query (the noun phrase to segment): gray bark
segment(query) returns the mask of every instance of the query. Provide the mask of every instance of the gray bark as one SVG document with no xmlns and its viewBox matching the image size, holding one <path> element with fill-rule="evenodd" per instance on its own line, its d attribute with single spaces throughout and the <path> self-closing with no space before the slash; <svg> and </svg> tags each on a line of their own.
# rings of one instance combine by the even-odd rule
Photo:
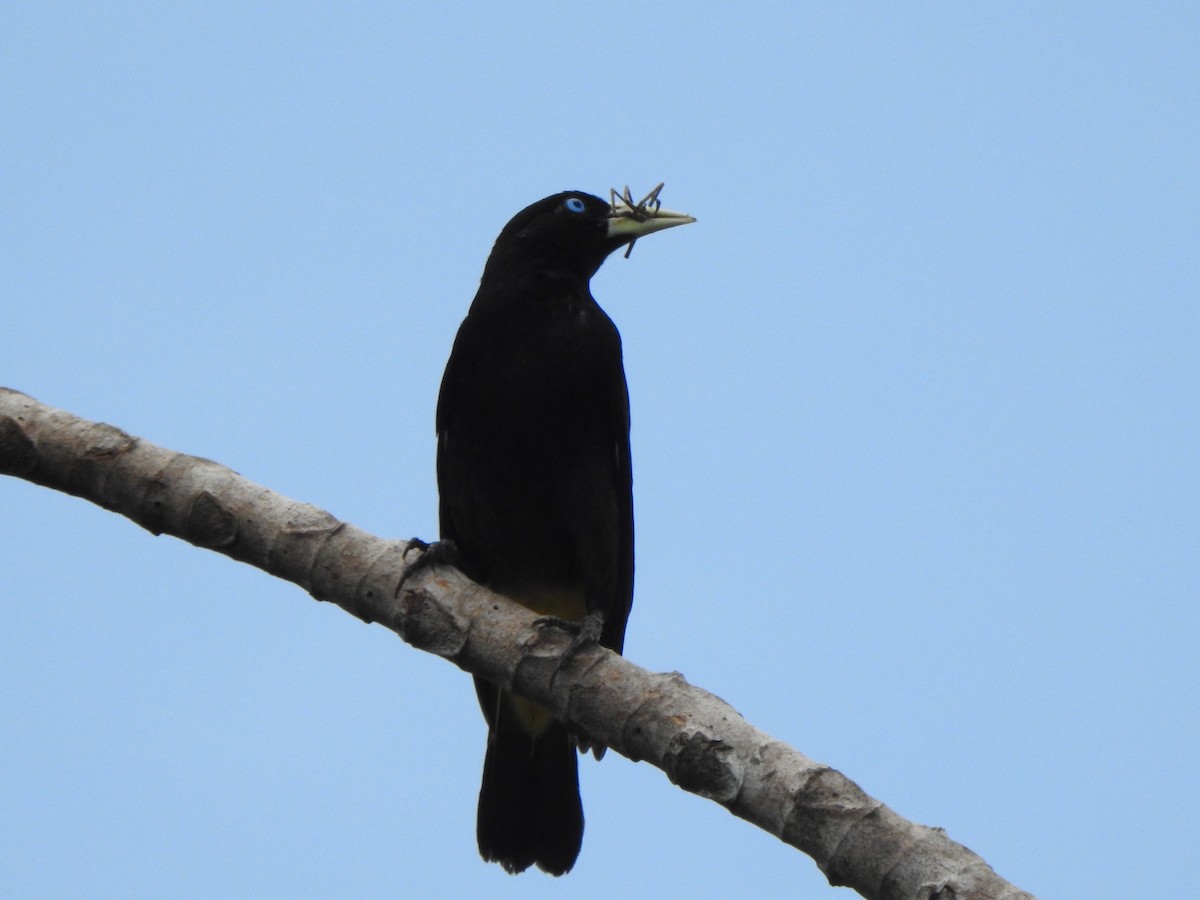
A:
<svg viewBox="0 0 1200 900">
<path fill-rule="evenodd" d="M 155 535 L 168 534 L 249 564 L 298 585 L 318 600 L 332 602 L 359 618 L 391 629 L 411 644 L 541 704 L 619 754 L 657 766 L 678 786 L 710 799 L 812 857 L 832 885 L 849 886 L 867 898 L 971 898 L 975 900 L 1014 900 L 1033 897 L 1000 878 L 981 857 L 949 838 L 944 831 L 907 821 L 838 772 L 757 730 L 720 698 L 688 683 L 679 673 L 652 673 L 601 647 L 586 648 L 552 678 L 568 637 L 550 628 L 538 628 L 530 611 L 470 581 L 455 569 L 437 565 L 412 568 L 423 552 L 418 544 L 379 539 L 313 506 L 288 499 L 216 463 L 155 446 L 118 429 L 45 406 L 19 392 L 0 388 L 0 472 L 78 496 L 129 518 Z"/>
</svg>

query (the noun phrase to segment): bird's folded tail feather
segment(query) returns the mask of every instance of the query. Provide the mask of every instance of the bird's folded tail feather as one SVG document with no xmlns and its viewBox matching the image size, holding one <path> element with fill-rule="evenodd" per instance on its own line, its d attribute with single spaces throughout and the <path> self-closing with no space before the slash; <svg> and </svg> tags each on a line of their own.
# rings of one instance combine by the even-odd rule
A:
<svg viewBox="0 0 1200 900">
<path fill-rule="evenodd" d="M 500 701 L 489 739 L 478 806 L 477 835 L 480 853 L 486 861 L 499 862 L 508 873 L 518 873 L 535 864 L 549 874 L 562 875 L 571 869 L 580 851 L 584 820 L 579 793 L 576 750 L 564 725 L 552 720 L 536 737 L 525 729 L 504 695 Z"/>
</svg>

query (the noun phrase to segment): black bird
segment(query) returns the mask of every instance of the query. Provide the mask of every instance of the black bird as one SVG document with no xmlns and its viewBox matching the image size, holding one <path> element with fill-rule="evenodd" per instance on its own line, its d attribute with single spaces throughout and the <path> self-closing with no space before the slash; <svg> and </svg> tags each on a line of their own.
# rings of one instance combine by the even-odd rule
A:
<svg viewBox="0 0 1200 900">
<path fill-rule="evenodd" d="M 628 398 L 619 332 L 591 295 L 589 281 L 611 252 L 653 232 L 695 220 L 658 206 L 658 187 L 640 203 L 613 193 L 611 203 L 575 190 L 550 196 L 522 210 L 501 231 L 484 269 L 479 290 L 457 334 L 441 386 L 436 417 L 441 537 L 455 546 L 455 563 L 471 578 L 545 616 L 581 623 L 581 635 L 598 632 L 601 645 L 621 652 L 633 591 L 634 548 Z M 580 849 L 583 829 L 574 739 L 547 711 L 476 677 L 476 690 L 490 729 L 476 824 L 480 855 L 516 874 L 533 864 L 556 876 L 571 870 Z"/>
</svg>

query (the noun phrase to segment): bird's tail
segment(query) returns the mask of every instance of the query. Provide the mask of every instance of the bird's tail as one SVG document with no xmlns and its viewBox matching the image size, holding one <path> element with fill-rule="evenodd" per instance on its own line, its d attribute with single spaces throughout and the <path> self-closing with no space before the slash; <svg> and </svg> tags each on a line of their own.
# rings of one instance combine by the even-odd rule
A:
<svg viewBox="0 0 1200 900">
<path fill-rule="evenodd" d="M 520 873 L 533 864 L 556 877 L 570 871 L 580 851 L 584 823 L 578 783 L 576 751 L 564 725 L 551 719 L 536 737 L 525 728 L 505 695 L 499 703 L 489 736 L 478 807 L 477 834 L 480 853 L 485 860 L 499 862 L 508 873 Z"/>
</svg>

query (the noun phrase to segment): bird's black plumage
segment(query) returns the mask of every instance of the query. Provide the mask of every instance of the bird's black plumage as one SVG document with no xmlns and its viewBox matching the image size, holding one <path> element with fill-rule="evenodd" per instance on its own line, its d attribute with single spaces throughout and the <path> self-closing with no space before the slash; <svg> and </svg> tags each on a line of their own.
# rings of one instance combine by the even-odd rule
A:
<svg viewBox="0 0 1200 900">
<path fill-rule="evenodd" d="M 456 338 L 439 394 L 437 421 L 441 535 L 457 546 L 457 562 L 470 577 L 540 613 L 572 621 L 599 614 L 603 619 L 599 643 L 620 653 L 632 599 L 634 551 L 628 397 L 618 330 L 590 294 L 589 280 L 612 251 L 647 233 L 693 220 L 667 211 L 609 204 L 582 192 L 564 192 L 537 202 L 516 215 L 500 233 L 485 267 L 480 287 Z M 579 852 L 583 828 L 574 746 L 565 727 L 543 709 L 476 678 L 476 689 L 490 730 L 476 825 L 480 853 L 513 873 L 535 864 L 556 876 L 570 870 Z"/>
</svg>

